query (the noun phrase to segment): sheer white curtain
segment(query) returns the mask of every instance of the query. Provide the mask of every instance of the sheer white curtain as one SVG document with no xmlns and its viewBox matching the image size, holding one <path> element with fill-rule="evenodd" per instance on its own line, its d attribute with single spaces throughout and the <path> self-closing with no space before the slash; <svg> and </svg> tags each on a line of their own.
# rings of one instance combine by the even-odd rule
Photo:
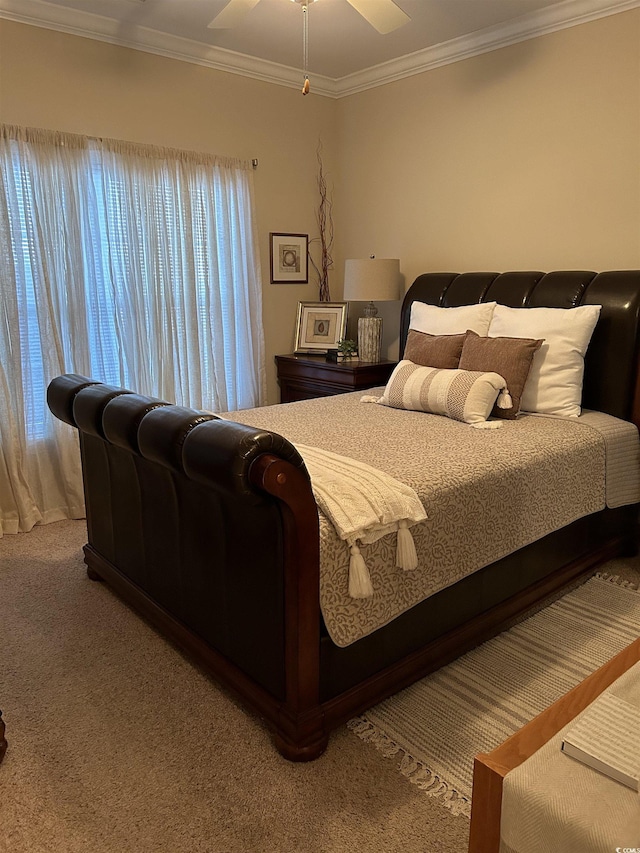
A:
<svg viewBox="0 0 640 853">
<path fill-rule="evenodd" d="M 253 212 L 251 165 L 243 161 L 0 125 L 0 494 L 0 533 L 27 530 L 37 523 L 84 515 L 76 432 L 51 416 L 46 405 L 46 385 L 59 373 L 76 372 L 184 405 L 221 411 L 263 404 L 265 380 L 260 271 Z"/>
</svg>

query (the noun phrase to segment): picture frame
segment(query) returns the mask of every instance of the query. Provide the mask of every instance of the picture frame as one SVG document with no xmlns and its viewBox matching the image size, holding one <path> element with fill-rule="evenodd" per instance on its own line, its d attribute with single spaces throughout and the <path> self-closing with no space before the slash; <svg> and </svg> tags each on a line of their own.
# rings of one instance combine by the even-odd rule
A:
<svg viewBox="0 0 640 853">
<path fill-rule="evenodd" d="M 336 348 L 339 341 L 345 337 L 347 321 L 348 302 L 299 302 L 298 308 L 295 343 L 295 354 L 325 354 L 330 350 Z"/>
<path fill-rule="evenodd" d="M 278 233 L 270 232 L 270 283 L 308 283 L 309 279 L 308 266 L 308 243 L 309 239 L 307 234 Z"/>
</svg>

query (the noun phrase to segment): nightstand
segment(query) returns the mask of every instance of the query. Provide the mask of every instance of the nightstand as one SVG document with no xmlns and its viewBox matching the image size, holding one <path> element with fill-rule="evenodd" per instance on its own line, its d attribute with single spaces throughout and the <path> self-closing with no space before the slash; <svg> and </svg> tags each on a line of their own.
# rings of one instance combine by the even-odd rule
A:
<svg viewBox="0 0 640 853">
<path fill-rule="evenodd" d="M 385 385 L 397 362 L 385 361 L 374 363 L 352 359 L 336 363 L 326 361 L 325 356 L 287 354 L 275 356 L 280 391 L 281 403 L 290 402 L 366 389 L 377 386 Z"/>
</svg>

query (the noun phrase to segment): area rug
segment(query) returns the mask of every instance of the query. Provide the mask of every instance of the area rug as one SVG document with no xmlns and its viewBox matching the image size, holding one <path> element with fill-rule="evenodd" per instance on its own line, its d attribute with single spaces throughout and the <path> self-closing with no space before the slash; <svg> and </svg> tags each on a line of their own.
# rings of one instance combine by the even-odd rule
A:
<svg viewBox="0 0 640 853">
<path fill-rule="evenodd" d="M 387 756 L 396 758 L 400 772 L 430 795 L 442 798 L 454 814 L 470 815 L 474 755 L 490 751 L 638 637 L 640 630 L 640 593 L 629 583 L 598 574 L 583 585 L 507 631 L 349 722 L 349 728 L 362 739 L 372 743 Z"/>
</svg>

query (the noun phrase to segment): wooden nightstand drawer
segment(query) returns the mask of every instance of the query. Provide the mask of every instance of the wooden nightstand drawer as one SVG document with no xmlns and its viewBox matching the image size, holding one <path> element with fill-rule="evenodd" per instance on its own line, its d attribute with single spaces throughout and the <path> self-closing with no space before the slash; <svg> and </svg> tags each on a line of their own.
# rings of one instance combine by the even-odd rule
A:
<svg viewBox="0 0 640 853">
<path fill-rule="evenodd" d="M 290 402 L 317 397 L 362 390 L 385 384 L 397 362 L 385 361 L 377 363 L 365 362 L 355 359 L 337 363 L 326 361 L 324 356 L 313 356 L 289 354 L 276 356 L 277 372 L 280 389 L 281 402 Z"/>
</svg>

